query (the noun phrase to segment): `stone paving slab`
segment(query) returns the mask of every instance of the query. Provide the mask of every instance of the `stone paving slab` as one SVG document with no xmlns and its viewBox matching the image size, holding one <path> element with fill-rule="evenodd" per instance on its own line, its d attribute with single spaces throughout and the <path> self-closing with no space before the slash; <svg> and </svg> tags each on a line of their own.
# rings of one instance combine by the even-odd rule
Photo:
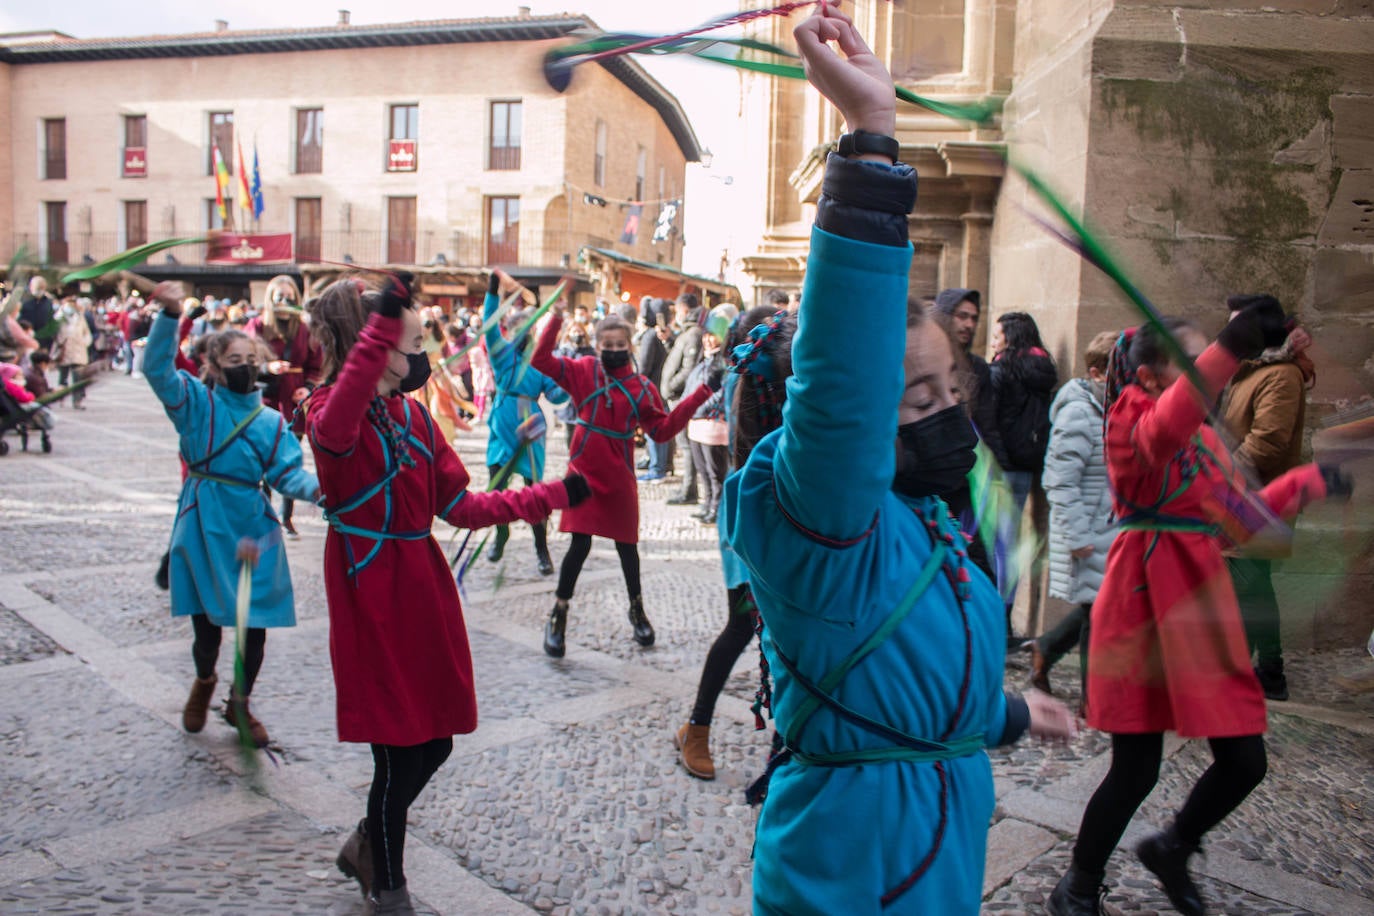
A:
<svg viewBox="0 0 1374 916">
<path fill-rule="evenodd" d="M 54 641 L 22 619 L 17 613 L 0 605 L 0 666 L 29 662 L 65 653 Z"/>
<path fill-rule="evenodd" d="M 1245 802 L 1207 837 L 1207 845 L 1250 861 L 1362 895 L 1374 888 L 1374 862 L 1353 852 L 1374 849 L 1374 738 L 1286 717 L 1271 716 L 1270 732 L 1266 738 L 1269 765 L 1267 777 Z M 1158 824 L 1166 823 L 1212 760 L 1204 741 L 1191 741 L 1162 769 L 1160 782 L 1141 810 L 1141 817 Z"/>
<path fill-rule="evenodd" d="M 62 871 L 45 878 L 0 888 L 0 909 L 7 913 L 168 914 L 172 916 L 203 914 L 254 914 L 358 916 L 364 909 L 357 883 L 344 877 L 331 864 L 345 836 L 340 832 L 320 832 L 301 817 L 277 810 L 199 836 L 152 848 L 132 858 L 113 856 L 113 861 Z M 416 909 L 427 916 L 438 911 L 422 905 Z"/>
<path fill-rule="evenodd" d="M 652 703 L 585 725 L 557 729 L 547 741 L 495 747 L 474 760 L 441 771 L 411 813 L 419 834 L 451 849 L 471 872 L 539 910 L 554 912 L 713 912 L 749 911 L 748 851 L 752 842 L 754 811 L 743 804 L 742 787 L 762 769 L 767 746 L 718 748 L 719 779 L 709 784 L 688 778 L 678 767 L 670 737 L 679 720 L 659 703 Z"/>
<path fill-rule="evenodd" d="M 4 817 L 0 819 L 0 854 L 32 848 L 44 840 L 84 832 L 112 823 L 191 804 L 197 799 L 222 792 L 232 783 L 228 774 L 192 742 L 107 687 L 102 679 L 87 668 L 70 668 L 7 684 L 0 694 L 0 796 L 4 801 Z"/>
</svg>

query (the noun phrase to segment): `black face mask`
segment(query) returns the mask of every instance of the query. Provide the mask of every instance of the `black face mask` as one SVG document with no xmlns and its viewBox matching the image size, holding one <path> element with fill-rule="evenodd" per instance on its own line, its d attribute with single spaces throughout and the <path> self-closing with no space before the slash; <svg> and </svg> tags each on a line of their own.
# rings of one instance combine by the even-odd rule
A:
<svg viewBox="0 0 1374 916">
<path fill-rule="evenodd" d="M 898 427 L 899 450 L 893 488 L 898 493 L 912 497 L 948 494 L 959 490 L 975 463 L 976 433 L 962 406 L 954 405 L 935 414 Z"/>
<path fill-rule="evenodd" d="M 600 358 L 603 365 L 606 369 L 611 370 L 622 368 L 629 365 L 630 361 L 630 354 L 628 350 L 606 350 L 604 349 L 600 351 Z"/>
<path fill-rule="evenodd" d="M 228 390 L 238 394 L 248 394 L 256 387 L 258 376 L 258 366 L 249 364 L 242 364 L 236 366 L 224 367 L 222 371 L 225 381 L 225 386 Z"/>
<path fill-rule="evenodd" d="M 399 390 L 403 392 L 410 392 L 422 388 L 427 382 L 431 374 L 431 367 L 427 354 L 423 353 L 405 354 L 409 365 L 408 371 L 405 377 L 401 379 L 398 385 Z"/>
</svg>

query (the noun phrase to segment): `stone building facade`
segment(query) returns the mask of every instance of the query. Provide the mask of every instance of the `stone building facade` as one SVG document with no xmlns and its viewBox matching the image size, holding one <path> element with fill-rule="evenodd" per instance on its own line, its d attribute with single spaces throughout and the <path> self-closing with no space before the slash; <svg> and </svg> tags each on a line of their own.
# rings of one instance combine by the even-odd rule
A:
<svg viewBox="0 0 1374 916">
<path fill-rule="evenodd" d="M 315 260 L 419 266 L 436 287 L 456 292 L 487 265 L 500 263 L 535 286 L 581 270 L 579 254 L 588 246 L 679 269 L 685 162 L 700 159 L 700 145 L 678 101 L 629 57 L 577 69 L 573 87 L 561 95 L 547 85 L 541 68 L 545 52 L 575 36 L 600 31 L 586 16 L 533 16 L 385 25 L 246 31 L 83 41 L 58 34 L 0 37 L 0 113 L 10 130 L 0 149 L 0 249 L 7 253 L 24 244 L 50 265 L 100 259 L 143 240 L 198 235 L 218 225 L 211 157 L 215 137 L 232 138 L 221 151 L 232 174 L 229 205 L 239 231 L 292 234 L 293 260 L 308 275 Z M 157 257 L 149 272 L 207 283 L 261 280 L 282 266 L 243 267 L 234 276 L 199 266 L 199 252 L 177 249 L 175 266 Z M 257 151 L 266 209 L 257 224 L 234 205 L 240 144 L 249 172 Z M 655 219 L 669 200 L 679 202 L 674 232 L 653 242 Z M 634 241 L 622 241 L 630 201 L 645 201 Z"/>
<path fill-rule="evenodd" d="M 898 131 L 903 157 L 920 171 L 920 196 L 910 229 L 916 252 L 911 281 L 912 294 L 929 295 L 942 287 L 963 286 L 985 290 L 986 320 L 1013 309 L 1032 313 L 1066 376 L 1082 369 L 1080 350 L 1097 332 L 1139 322 L 1131 306 L 1107 278 L 1037 227 L 1027 213 L 1044 211 L 1019 179 L 1004 174 L 999 153 L 1009 148 L 1081 212 L 1160 311 L 1193 317 L 1212 333 L 1226 320 L 1224 297 L 1233 292 L 1271 291 L 1314 332 L 1318 377 L 1309 414 L 1315 426 L 1343 405 L 1369 398 L 1374 389 L 1374 5 L 1363 0 L 918 0 L 901 4 L 856 0 L 855 20 L 902 85 L 942 100 L 1000 97 L 1006 102 L 998 130 L 977 130 L 907 107 L 899 107 Z M 747 76 L 748 96 L 767 115 L 768 219 L 757 254 L 745 261 L 757 290 L 800 284 L 822 156 L 844 128 L 812 90 L 797 83 Z M 1300 530 L 1300 549 L 1279 578 L 1289 634 L 1302 641 L 1349 643 L 1374 625 L 1374 558 L 1369 551 L 1371 520 L 1326 509 L 1307 514 Z M 772 41 L 787 40 L 794 21 L 766 23 Z M 1360 468 L 1361 479 L 1374 480 L 1374 466 Z"/>
</svg>

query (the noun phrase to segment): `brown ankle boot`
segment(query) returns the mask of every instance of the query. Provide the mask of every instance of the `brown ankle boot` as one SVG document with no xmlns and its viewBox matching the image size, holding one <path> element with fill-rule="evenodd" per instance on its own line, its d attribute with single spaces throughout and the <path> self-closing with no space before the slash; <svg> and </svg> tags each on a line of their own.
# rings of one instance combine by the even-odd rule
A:
<svg viewBox="0 0 1374 916">
<path fill-rule="evenodd" d="M 675 745 L 680 751 L 680 757 L 683 767 L 690 775 L 705 780 L 713 780 L 715 776 L 715 768 L 710 754 L 709 743 L 710 726 L 693 725 L 689 723 L 678 730 L 675 736 Z"/>
<path fill-rule="evenodd" d="M 369 896 L 373 885 L 373 866 L 370 841 L 366 833 L 366 820 L 360 820 L 357 827 L 345 842 L 336 860 L 336 865 L 345 876 L 358 880 L 364 898 Z"/>
<path fill-rule="evenodd" d="M 208 679 L 196 678 L 193 683 L 189 697 L 183 709 L 182 720 L 184 729 L 190 733 L 199 733 L 205 726 L 209 707 L 217 682 L 217 675 L 213 674 Z"/>
<path fill-rule="evenodd" d="M 224 716 L 225 721 L 242 733 L 245 729 L 256 748 L 265 748 L 269 742 L 269 737 L 264 725 L 249 711 L 249 698 L 240 696 L 235 692 L 231 692 L 230 698 L 225 701 Z M 244 728 L 239 728 L 241 720 Z"/>
</svg>

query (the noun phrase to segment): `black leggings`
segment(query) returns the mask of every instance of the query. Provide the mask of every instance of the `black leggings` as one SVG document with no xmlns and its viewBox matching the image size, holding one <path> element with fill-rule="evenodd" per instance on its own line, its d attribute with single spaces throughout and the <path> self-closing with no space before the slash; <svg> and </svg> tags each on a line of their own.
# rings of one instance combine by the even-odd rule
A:
<svg viewBox="0 0 1374 916">
<path fill-rule="evenodd" d="M 367 812 L 367 834 L 371 843 L 375 887 L 384 890 L 396 890 L 405 884 L 403 861 L 407 812 L 429 780 L 449 756 L 453 746 L 452 738 L 440 738 L 415 746 L 371 745 L 374 761 L 374 777 L 368 797 Z"/>
<path fill-rule="evenodd" d="M 573 596 L 576 583 L 591 548 L 592 536 L 584 533 L 573 533 L 570 546 L 562 562 L 556 596 L 560 600 L 569 601 Z M 636 544 L 616 541 L 615 543 L 630 600 L 641 598 L 640 560 Z"/>
<path fill-rule="evenodd" d="M 536 551 L 541 555 L 547 553 L 547 522 L 531 523 Z M 510 536 L 510 530 L 508 525 L 497 525 L 495 529 L 495 549 L 499 553 L 503 550 Z M 501 467 L 497 465 L 488 465 L 489 480 L 494 480 Z M 499 491 L 507 489 L 509 482 L 509 477 L 494 489 Z M 533 486 L 535 482 L 531 478 L 521 475 L 527 487 Z"/>
<path fill-rule="evenodd" d="M 1162 755 L 1163 741 L 1162 733 L 1112 734 L 1112 762 L 1108 773 L 1086 807 L 1073 854 L 1075 867 L 1089 874 L 1102 874 L 1110 855 L 1119 842 L 1134 813 L 1156 785 Z M 1173 821 L 1178 838 L 1191 846 L 1199 843 L 1204 834 L 1232 812 L 1263 779 L 1267 769 L 1265 746 L 1261 735 L 1208 739 L 1215 762 L 1202 775 Z"/>
<path fill-rule="evenodd" d="M 222 628 L 210 622 L 206 614 L 196 614 L 190 616 L 194 633 L 192 653 L 198 678 L 205 679 L 214 675 L 222 637 Z M 264 660 L 266 629 L 249 627 L 246 632 L 246 641 L 244 652 L 245 683 L 241 691 L 245 697 L 250 694 Z"/>
<path fill-rule="evenodd" d="M 753 602 L 748 585 L 728 589 L 729 614 L 724 628 L 715 639 L 708 653 L 701 675 L 698 692 L 690 720 L 691 725 L 710 726 L 715 706 L 735 663 L 750 643 L 755 631 Z"/>
</svg>

